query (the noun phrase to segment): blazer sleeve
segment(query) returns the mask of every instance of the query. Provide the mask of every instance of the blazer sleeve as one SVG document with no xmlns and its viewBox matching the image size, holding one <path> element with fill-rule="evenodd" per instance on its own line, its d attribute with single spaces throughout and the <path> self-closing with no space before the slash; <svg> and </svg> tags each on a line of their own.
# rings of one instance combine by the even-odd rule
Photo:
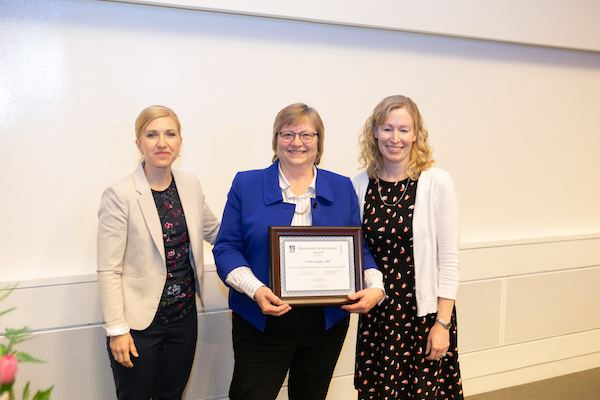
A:
<svg viewBox="0 0 600 400">
<path fill-rule="evenodd" d="M 200 193 L 202 197 L 202 203 L 203 225 L 203 236 L 204 240 L 214 246 L 218 231 L 219 233 L 220 222 L 209 207 L 205 200 L 205 195 L 204 195 L 200 181 L 195 177 L 196 180 L 199 186 Z"/>
<path fill-rule="evenodd" d="M 244 255 L 244 242 L 242 228 L 242 214 L 241 210 L 242 200 L 242 186 L 239 172 L 234 179 L 228 196 L 221 223 L 221 227 L 218 233 L 213 250 L 217 272 L 223 283 L 231 271 L 236 268 L 242 266 L 250 266 Z"/>
<path fill-rule="evenodd" d="M 123 264 L 127 241 L 128 223 L 128 211 L 127 202 L 120 198 L 114 187 L 109 187 L 104 192 L 101 198 L 101 203 L 98 214 L 99 220 L 97 239 L 97 267 L 100 302 L 107 335 L 128 333 L 129 328 L 125 320 L 124 314 L 122 282 Z"/>
</svg>

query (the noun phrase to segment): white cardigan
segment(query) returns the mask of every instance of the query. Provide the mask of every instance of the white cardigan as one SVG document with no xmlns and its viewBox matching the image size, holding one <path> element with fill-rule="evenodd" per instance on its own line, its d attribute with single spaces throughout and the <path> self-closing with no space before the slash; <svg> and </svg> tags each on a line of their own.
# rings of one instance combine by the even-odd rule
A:
<svg viewBox="0 0 600 400">
<path fill-rule="evenodd" d="M 428 314 L 437 312 L 438 302 L 438 297 L 456 300 L 460 276 L 458 256 L 459 242 L 459 226 L 458 203 L 452 179 L 446 171 L 434 167 L 421 173 L 418 183 L 413 218 L 413 247 L 415 270 L 417 315 L 422 317 Z M 369 183 L 369 179 L 365 171 L 353 178 L 353 184 L 360 204 L 361 222 L 363 217 L 366 190 Z"/>
</svg>

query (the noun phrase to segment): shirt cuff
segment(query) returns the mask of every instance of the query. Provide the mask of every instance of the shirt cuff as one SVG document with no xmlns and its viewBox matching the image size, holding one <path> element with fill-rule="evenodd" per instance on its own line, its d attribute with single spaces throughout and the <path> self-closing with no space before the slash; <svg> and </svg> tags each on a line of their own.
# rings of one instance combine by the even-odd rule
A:
<svg viewBox="0 0 600 400">
<path fill-rule="evenodd" d="M 130 329 L 128 325 L 125 323 L 126 324 L 122 324 L 114 326 L 109 327 L 105 326 L 105 329 L 108 337 L 124 335 L 124 334 L 129 333 Z"/>
<path fill-rule="evenodd" d="M 383 281 L 383 275 L 379 269 L 375 268 L 369 268 L 364 271 L 364 275 L 365 285 L 366 288 L 377 288 L 382 290 L 383 294 L 381 298 L 377 304 L 380 305 L 386 297 L 385 289 Z"/>
<path fill-rule="evenodd" d="M 225 282 L 227 284 L 237 291 L 245 294 L 253 300 L 255 300 L 254 296 L 258 288 L 266 285 L 257 278 L 249 267 L 241 266 L 232 270 L 227 276 Z"/>
</svg>

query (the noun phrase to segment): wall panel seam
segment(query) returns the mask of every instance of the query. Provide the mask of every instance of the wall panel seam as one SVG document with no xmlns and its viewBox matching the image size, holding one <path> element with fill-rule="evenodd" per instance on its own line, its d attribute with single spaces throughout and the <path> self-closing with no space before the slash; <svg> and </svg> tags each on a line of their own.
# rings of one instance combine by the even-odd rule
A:
<svg viewBox="0 0 600 400">
<path fill-rule="evenodd" d="M 94 322 L 92 323 L 88 323 L 72 325 L 57 326 L 53 327 L 45 328 L 33 329 L 27 331 L 30 333 L 38 333 L 36 334 L 47 332 L 53 332 L 57 331 L 78 329 L 92 327 L 103 326 L 103 322 Z M 221 309 L 215 309 L 205 312 L 198 312 L 197 315 L 207 315 L 217 313 L 222 313 L 224 312 L 229 313 L 231 310 L 228 308 Z"/>
<path fill-rule="evenodd" d="M 569 332 L 551 336 L 539 337 L 534 339 L 517 342 L 507 343 L 509 344 L 503 343 L 497 346 L 484 347 L 469 351 L 460 352 L 461 355 L 477 354 L 482 352 L 506 349 L 511 347 L 537 343 L 543 341 L 549 340 L 576 335 L 583 334 L 590 332 L 600 332 L 600 328 L 592 328 L 579 331 Z M 599 353 L 600 351 L 594 351 L 587 354 L 592 354 Z"/>
<path fill-rule="evenodd" d="M 461 280 L 460 284 L 480 282 L 485 282 L 498 280 L 502 279 L 517 278 L 536 276 L 540 275 L 540 276 L 558 273 L 570 272 L 584 270 L 591 270 L 596 268 L 600 268 L 600 264 L 593 264 L 595 265 L 583 266 L 576 266 L 569 268 L 565 268 L 553 270 L 546 270 L 542 271 L 525 273 L 521 274 L 514 274 L 483 278 L 477 279 L 465 280 Z"/>
</svg>

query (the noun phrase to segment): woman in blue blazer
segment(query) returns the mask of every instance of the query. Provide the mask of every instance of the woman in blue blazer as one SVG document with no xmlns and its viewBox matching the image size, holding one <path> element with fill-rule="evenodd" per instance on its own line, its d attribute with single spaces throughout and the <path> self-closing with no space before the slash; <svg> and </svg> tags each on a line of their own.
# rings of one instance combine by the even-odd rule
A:
<svg viewBox="0 0 600 400">
<path fill-rule="evenodd" d="M 354 304 L 337 307 L 292 307 L 283 303 L 269 288 L 269 226 L 361 226 L 358 203 L 351 181 L 345 177 L 316 168 L 323 154 L 324 126 L 317 111 L 299 102 L 282 109 L 275 120 L 273 134 L 273 164 L 265 169 L 238 173 L 233 182 L 223 214 L 222 223 L 213 251 L 219 276 L 230 288 L 229 305 L 233 312 L 233 342 L 235 357 L 234 373 L 229 395 L 231 399 L 275 399 L 289 370 L 288 392 L 291 399 L 324 399 L 348 328 L 349 312 L 367 312 L 383 297 L 382 277 L 366 247 L 364 257 L 366 289 L 348 296 L 350 300 L 358 300 Z"/>
</svg>

